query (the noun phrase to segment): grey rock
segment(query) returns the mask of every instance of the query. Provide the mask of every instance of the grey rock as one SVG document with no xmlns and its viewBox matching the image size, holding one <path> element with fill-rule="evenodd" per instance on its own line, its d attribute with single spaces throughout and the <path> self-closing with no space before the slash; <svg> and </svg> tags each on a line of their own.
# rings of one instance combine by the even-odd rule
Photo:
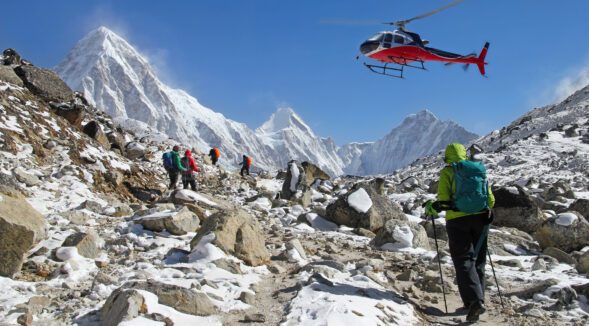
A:
<svg viewBox="0 0 589 326">
<path fill-rule="evenodd" d="M 406 269 L 405 271 L 398 275 L 397 275 L 396 279 L 402 281 L 412 281 L 416 280 L 417 276 L 417 272 L 415 270 L 411 269 Z"/>
<path fill-rule="evenodd" d="M 497 226 L 510 227 L 518 229 L 528 233 L 532 233 L 538 229 L 545 219 L 544 215 L 541 210 L 537 202 L 520 186 L 508 188 L 502 188 L 493 191 L 496 202 L 494 209 L 495 217 L 493 224 Z M 515 190 L 513 193 L 511 189 Z"/>
<path fill-rule="evenodd" d="M 577 199 L 569 208 L 570 211 L 575 211 L 579 213 L 587 220 L 589 220 L 589 199 Z"/>
<path fill-rule="evenodd" d="M 370 242 L 370 245 L 380 248 L 382 246 L 389 243 L 394 245 L 397 244 L 402 245 L 399 240 L 395 238 L 394 234 L 402 227 L 408 226 L 413 236 L 413 238 L 411 246 L 414 248 L 421 247 L 419 248 L 430 249 L 429 242 L 425 229 L 420 225 L 414 222 L 397 220 L 389 220 L 380 231 L 377 232 L 377 236 Z"/>
<path fill-rule="evenodd" d="M 71 124 L 79 128 L 82 122 L 86 116 L 86 111 L 84 107 L 80 105 L 72 105 L 68 103 L 61 103 L 49 102 L 50 106 L 58 116 L 62 117 L 67 120 Z"/>
<path fill-rule="evenodd" d="M 255 314 L 247 314 L 245 315 L 244 320 L 245 322 L 254 323 L 265 323 L 266 321 L 265 315 L 258 313 Z"/>
<path fill-rule="evenodd" d="M 542 259 L 537 259 L 534 263 L 531 268 L 532 271 L 545 271 L 547 270 L 547 266 L 544 260 Z"/>
<path fill-rule="evenodd" d="M 250 292 L 245 291 L 241 293 L 239 297 L 239 300 L 247 304 L 251 305 L 255 303 L 255 295 Z"/>
<path fill-rule="evenodd" d="M 306 186 L 310 187 L 316 180 L 330 180 L 330 176 L 320 168 L 316 165 L 310 162 L 305 161 L 301 164 L 305 173 L 304 175 L 305 175 L 304 181 L 306 185 Z M 288 175 L 287 178 L 288 180 Z"/>
<path fill-rule="evenodd" d="M 31 92 L 48 100 L 54 100 L 66 102 L 73 99 L 73 92 L 61 78 L 54 72 L 48 69 L 31 66 L 26 66 L 23 65 L 15 67 L 14 71 L 23 81 L 26 88 L 28 88 Z"/>
<path fill-rule="evenodd" d="M 25 253 L 41 240 L 46 237 L 46 229 L 45 220 L 41 214 L 37 211 L 14 189 L 10 192 L 8 188 L 4 188 L 0 190 L 0 276 L 11 277 L 21 269 Z"/>
<path fill-rule="evenodd" d="M 184 313 L 201 316 L 209 316 L 217 313 L 217 309 L 215 306 L 205 293 L 200 292 L 174 285 L 166 284 L 150 280 L 146 282 L 135 282 L 127 285 L 129 288 L 145 290 L 155 294 L 158 298 L 160 304 L 166 305 Z"/>
<path fill-rule="evenodd" d="M 544 249 L 543 253 L 548 256 L 552 257 L 559 261 L 560 263 L 564 263 L 569 264 L 574 266 L 576 264 L 576 260 L 570 255 L 563 251 L 557 248 L 553 247 L 549 247 L 545 249 Z"/>
<path fill-rule="evenodd" d="M 34 315 L 37 315 L 50 305 L 52 301 L 49 297 L 45 296 L 34 296 L 29 299 L 27 306 L 28 310 Z"/>
<path fill-rule="evenodd" d="M 558 197 L 572 198 L 573 199 L 576 197 L 569 183 L 565 181 L 558 181 L 544 191 L 543 196 L 545 201 L 551 201 L 555 200 L 558 201 Z"/>
<path fill-rule="evenodd" d="M 125 154 L 130 160 L 138 159 L 145 156 L 146 150 L 146 148 L 141 144 L 137 142 L 133 141 L 134 142 L 130 142 L 125 145 Z"/>
<path fill-rule="evenodd" d="M 78 232 L 71 235 L 67 237 L 64 241 L 62 245 L 64 247 L 76 247 L 80 255 L 84 257 L 93 259 L 97 257 L 100 253 L 100 243 L 101 239 L 95 231 L 90 230 L 86 233 L 82 232 Z"/>
<path fill-rule="evenodd" d="M 117 326 L 121 322 L 130 320 L 136 317 L 141 313 L 145 313 L 144 297 L 137 291 L 132 289 L 126 289 L 119 288 L 112 292 L 112 293 L 106 301 L 100 312 L 100 326 Z"/>
<path fill-rule="evenodd" d="M 308 258 L 306 254 L 306 252 L 303 246 L 298 239 L 292 239 L 286 243 L 286 249 L 290 250 L 293 249 L 297 251 L 304 260 L 307 260 Z"/>
<path fill-rule="evenodd" d="M 86 200 L 77 208 L 80 209 L 86 209 L 92 212 L 97 213 L 99 214 L 103 212 L 103 205 L 95 201 L 91 200 Z"/>
<path fill-rule="evenodd" d="M 364 228 L 374 232 L 382 228 L 388 220 L 407 220 L 400 207 L 392 202 L 386 197 L 379 194 L 374 188 L 369 185 L 356 184 L 348 193 L 342 196 L 327 207 L 325 218 L 339 225 L 344 225 L 355 228 Z M 348 204 L 348 198 L 349 196 L 361 188 L 365 190 L 373 203 L 371 208 L 365 213 L 359 212 Z"/>
<path fill-rule="evenodd" d="M 236 274 L 241 274 L 243 273 L 238 263 L 235 262 L 231 260 L 225 258 L 221 258 L 214 261 L 212 263 L 219 268 L 223 269 L 231 273 Z"/>
<path fill-rule="evenodd" d="M 95 277 L 94 279 L 94 283 L 109 285 L 112 285 L 117 283 L 117 279 L 113 276 L 102 271 L 99 271 Z"/>
<path fill-rule="evenodd" d="M 25 86 L 23 82 L 14 71 L 12 67 L 4 65 L 0 65 L 0 81 L 2 81 L 22 87 Z"/>
<path fill-rule="evenodd" d="M 3 51 L 2 55 L 2 59 L 0 62 L 0 64 L 5 65 L 21 65 L 22 63 L 22 59 L 19 53 L 15 50 L 11 48 L 8 48 Z"/>
<path fill-rule="evenodd" d="M 13 169 L 13 173 L 16 178 L 19 182 L 25 183 L 28 187 L 36 186 L 40 184 L 41 184 L 41 182 L 38 177 L 25 171 L 22 167 L 17 167 Z"/>
<path fill-rule="evenodd" d="M 546 289 L 559 283 L 559 281 L 555 279 L 549 279 L 547 280 L 536 281 L 531 285 L 527 286 L 522 289 L 517 289 L 506 293 L 506 297 L 514 296 L 518 297 L 522 299 L 529 299 L 533 298 L 534 294 L 544 292 Z"/>
<path fill-rule="evenodd" d="M 260 226 L 252 216 L 243 210 L 238 208 L 221 210 L 207 218 L 196 235 L 192 240 L 190 244 L 191 250 L 195 248 L 202 238 L 209 233 L 215 233 L 214 244 L 225 252 L 233 255 L 242 260 L 247 264 L 251 266 L 258 266 L 268 263 L 270 259 L 270 255 L 265 246 L 264 234 Z"/>
<path fill-rule="evenodd" d="M 136 223 L 142 224 L 144 228 L 152 231 L 159 232 L 166 230 L 170 233 L 176 235 L 183 235 L 189 232 L 195 232 L 199 227 L 200 221 L 197 215 L 195 214 L 186 207 L 182 207 L 177 211 L 146 216 L 136 221 Z"/>
<path fill-rule="evenodd" d="M 569 252 L 582 249 L 584 246 L 589 245 L 589 222 L 576 212 L 567 212 L 577 216 L 577 219 L 570 225 L 561 225 L 557 223 L 558 217 L 549 218 L 533 235 L 534 239 L 536 239 L 542 248 L 555 247 L 565 252 Z"/>
<path fill-rule="evenodd" d="M 305 192 L 309 189 L 306 183 L 306 178 L 305 171 L 302 165 L 296 160 L 291 160 L 288 164 L 286 176 L 282 186 L 281 198 L 285 199 L 290 200 L 294 197 L 297 191 Z M 296 168 L 298 172 L 298 176 L 297 180 L 293 180 L 293 171 Z"/>
<path fill-rule="evenodd" d="M 581 273 L 585 273 L 589 274 L 589 251 L 585 251 L 579 258 L 579 261 L 577 265 L 577 270 Z"/>
<path fill-rule="evenodd" d="M 110 149 L 110 144 L 101 124 L 94 120 L 87 123 L 83 128 L 83 132 L 91 138 L 98 142 L 102 147 L 106 149 Z"/>
<path fill-rule="evenodd" d="M 59 214 L 64 218 L 68 220 L 72 223 L 78 225 L 85 225 L 92 217 L 83 211 L 75 210 L 65 211 Z"/>
</svg>

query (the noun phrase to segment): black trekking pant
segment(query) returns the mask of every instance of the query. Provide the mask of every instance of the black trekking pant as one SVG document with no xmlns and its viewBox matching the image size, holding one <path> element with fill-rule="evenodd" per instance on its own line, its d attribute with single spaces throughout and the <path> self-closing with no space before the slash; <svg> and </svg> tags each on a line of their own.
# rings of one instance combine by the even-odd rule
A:
<svg viewBox="0 0 589 326">
<path fill-rule="evenodd" d="M 244 172 L 245 171 L 247 175 L 250 175 L 249 170 L 249 166 L 245 166 L 245 164 L 241 169 L 240 174 L 243 178 Z"/>
<path fill-rule="evenodd" d="M 182 181 L 183 187 L 184 189 L 188 189 L 188 185 L 190 185 L 192 190 L 192 191 L 196 191 L 196 182 L 193 178 L 192 180 L 184 180 Z"/>
<path fill-rule="evenodd" d="M 477 257 L 474 257 L 475 253 L 474 251 L 485 229 L 488 213 L 481 214 L 466 216 L 453 219 L 446 222 L 446 227 L 448 236 L 450 252 L 456 272 L 456 276 L 460 295 L 465 307 L 469 307 L 474 301 L 484 302 L 485 280 L 485 269 L 487 250 L 487 240 L 485 235 Z"/>
<path fill-rule="evenodd" d="M 214 156 L 211 157 L 212 165 L 216 165 L 216 164 L 218 160 L 218 158 Z"/>
<path fill-rule="evenodd" d="M 168 168 L 168 172 L 170 180 L 169 189 L 175 189 L 178 181 L 179 172 L 175 170 L 169 169 Z"/>
</svg>

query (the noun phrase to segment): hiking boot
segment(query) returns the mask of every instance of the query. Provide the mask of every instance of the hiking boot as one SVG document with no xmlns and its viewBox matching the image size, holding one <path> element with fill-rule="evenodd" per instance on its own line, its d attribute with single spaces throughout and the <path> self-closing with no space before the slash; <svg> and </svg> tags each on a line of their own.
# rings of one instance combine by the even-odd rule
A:
<svg viewBox="0 0 589 326">
<path fill-rule="evenodd" d="M 478 301 L 476 301 L 471 304 L 466 319 L 469 322 L 475 322 L 479 320 L 480 315 L 484 313 L 486 309 L 482 302 Z"/>
<path fill-rule="evenodd" d="M 455 314 L 461 314 L 459 315 L 467 314 L 469 310 L 469 307 L 467 306 L 464 306 L 460 307 L 455 310 Z"/>
</svg>

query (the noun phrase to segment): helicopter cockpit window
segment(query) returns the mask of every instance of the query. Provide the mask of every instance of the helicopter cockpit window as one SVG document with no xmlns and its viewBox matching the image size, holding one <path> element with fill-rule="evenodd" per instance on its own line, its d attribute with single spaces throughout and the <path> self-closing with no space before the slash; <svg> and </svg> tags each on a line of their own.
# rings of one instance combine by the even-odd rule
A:
<svg viewBox="0 0 589 326">
<path fill-rule="evenodd" d="M 384 48 L 389 48 L 391 47 L 391 43 L 393 39 L 393 35 L 391 34 L 385 34 L 384 37 L 383 42 L 382 44 Z"/>
<path fill-rule="evenodd" d="M 394 43 L 399 44 L 405 44 L 405 38 L 403 36 L 399 35 L 395 34 L 397 35 L 394 35 Z"/>
<path fill-rule="evenodd" d="M 378 41 L 380 42 L 383 38 L 384 34 L 382 33 L 378 33 L 374 35 L 367 40 L 370 41 Z"/>
</svg>

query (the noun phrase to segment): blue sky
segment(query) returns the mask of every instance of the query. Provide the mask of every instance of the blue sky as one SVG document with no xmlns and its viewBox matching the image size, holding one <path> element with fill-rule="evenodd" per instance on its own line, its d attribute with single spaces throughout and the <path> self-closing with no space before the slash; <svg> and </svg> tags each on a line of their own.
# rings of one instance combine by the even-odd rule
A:
<svg viewBox="0 0 589 326">
<path fill-rule="evenodd" d="M 362 41 L 376 32 L 387 29 L 384 25 L 333 24 L 329 21 L 388 21 L 411 17 L 451 2 L 438 0 L 326 1 L 307 0 L 291 1 L 137 1 L 76 1 L 55 0 L 51 1 L 27 1 L 27 6 L 13 0 L 2 4 L 4 14 L 0 24 L 0 48 L 13 47 L 36 65 L 51 67 L 57 65 L 78 40 L 102 24 L 118 32 L 149 57 L 166 81 L 191 93 L 205 105 L 255 129 L 279 106 L 291 106 L 321 136 L 334 138 L 338 144 L 356 141 L 371 141 L 381 138 L 409 114 L 427 108 L 443 120 L 451 119 L 482 135 L 507 124 L 534 107 L 550 103 L 574 87 L 589 82 L 585 68 L 589 62 L 589 45 L 587 41 L 589 0 L 552 1 L 548 0 L 465 0 L 462 4 L 426 19 L 412 23 L 409 28 L 431 42 L 430 46 L 457 53 L 479 52 L 485 41 L 491 42 L 487 70 L 489 78 L 481 78 L 475 66 L 465 73 L 459 66 L 447 67 L 438 63 L 427 63 L 429 71 L 407 70 L 405 80 L 382 77 L 369 72 L 354 58 Z"/>
</svg>

